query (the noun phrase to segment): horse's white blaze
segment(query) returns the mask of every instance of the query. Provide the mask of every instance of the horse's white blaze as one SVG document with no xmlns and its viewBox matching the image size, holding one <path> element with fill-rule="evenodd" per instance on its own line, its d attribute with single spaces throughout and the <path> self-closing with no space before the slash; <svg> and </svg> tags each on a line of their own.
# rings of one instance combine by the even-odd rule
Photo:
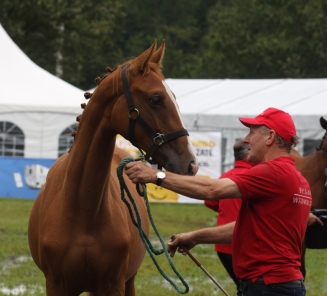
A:
<svg viewBox="0 0 327 296">
<path fill-rule="evenodd" d="M 176 109 L 179 116 L 181 122 L 183 126 L 183 128 L 185 128 L 179 108 L 179 107 L 175 98 L 172 92 L 169 87 L 166 83 L 167 82 L 163 81 L 162 82 L 165 88 L 167 93 L 175 106 Z M 194 148 L 191 142 L 189 136 L 188 139 L 188 149 L 194 156 L 195 159 L 195 153 Z"/>
</svg>

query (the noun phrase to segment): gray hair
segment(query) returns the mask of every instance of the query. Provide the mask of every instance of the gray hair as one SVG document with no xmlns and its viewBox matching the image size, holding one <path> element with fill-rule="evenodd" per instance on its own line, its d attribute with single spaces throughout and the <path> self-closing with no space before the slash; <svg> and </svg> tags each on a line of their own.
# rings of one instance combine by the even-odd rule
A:
<svg viewBox="0 0 327 296">
<path fill-rule="evenodd" d="M 248 153 L 248 145 L 247 143 L 243 143 L 243 140 L 239 140 L 237 141 L 236 141 L 233 147 L 234 152 L 234 156 L 235 160 L 243 160 L 244 158 Z"/>
<path fill-rule="evenodd" d="M 301 139 L 296 135 L 292 137 L 292 144 L 287 141 L 280 136 L 280 135 L 276 133 L 276 143 L 281 149 L 285 149 L 288 153 L 290 153 L 292 149 L 292 147 L 297 147 L 295 146 L 299 143 L 299 139 Z M 260 126 L 261 131 L 265 134 L 269 132 L 271 130 L 269 127 L 262 125 L 263 126 Z"/>
</svg>

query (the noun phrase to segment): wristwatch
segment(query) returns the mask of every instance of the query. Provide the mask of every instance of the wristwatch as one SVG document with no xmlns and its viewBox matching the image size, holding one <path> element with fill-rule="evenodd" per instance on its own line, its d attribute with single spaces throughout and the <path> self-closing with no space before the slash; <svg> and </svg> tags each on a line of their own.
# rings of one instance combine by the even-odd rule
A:
<svg viewBox="0 0 327 296">
<path fill-rule="evenodd" d="M 156 186 L 160 186 L 163 180 L 166 176 L 165 172 L 161 171 L 160 171 L 156 173 L 157 180 L 156 184 L 158 185 Z"/>
</svg>

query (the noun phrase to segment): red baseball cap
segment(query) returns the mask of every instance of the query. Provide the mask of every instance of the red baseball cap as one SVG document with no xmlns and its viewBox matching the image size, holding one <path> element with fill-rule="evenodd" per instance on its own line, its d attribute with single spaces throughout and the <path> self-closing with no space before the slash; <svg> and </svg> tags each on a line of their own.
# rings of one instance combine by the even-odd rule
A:
<svg viewBox="0 0 327 296">
<path fill-rule="evenodd" d="M 254 118 L 247 118 L 239 117 L 239 119 L 243 125 L 249 127 L 252 125 L 264 125 L 273 130 L 280 136 L 285 140 L 291 144 L 293 144 L 292 138 L 296 135 L 296 129 L 293 120 L 289 114 L 281 110 L 274 108 L 268 108 L 260 114 Z"/>
</svg>

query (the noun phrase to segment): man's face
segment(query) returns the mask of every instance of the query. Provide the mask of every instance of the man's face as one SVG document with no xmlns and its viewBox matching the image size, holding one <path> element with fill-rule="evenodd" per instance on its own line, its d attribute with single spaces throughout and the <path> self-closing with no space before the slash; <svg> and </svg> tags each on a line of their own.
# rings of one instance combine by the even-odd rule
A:
<svg viewBox="0 0 327 296">
<path fill-rule="evenodd" d="M 264 157 L 267 151 L 267 149 L 266 140 L 269 135 L 269 133 L 265 132 L 261 128 L 260 126 L 256 126 L 252 125 L 248 134 L 244 139 L 243 142 L 248 143 L 249 154 L 248 155 L 247 161 L 255 165 L 263 161 L 264 161 Z"/>
</svg>

